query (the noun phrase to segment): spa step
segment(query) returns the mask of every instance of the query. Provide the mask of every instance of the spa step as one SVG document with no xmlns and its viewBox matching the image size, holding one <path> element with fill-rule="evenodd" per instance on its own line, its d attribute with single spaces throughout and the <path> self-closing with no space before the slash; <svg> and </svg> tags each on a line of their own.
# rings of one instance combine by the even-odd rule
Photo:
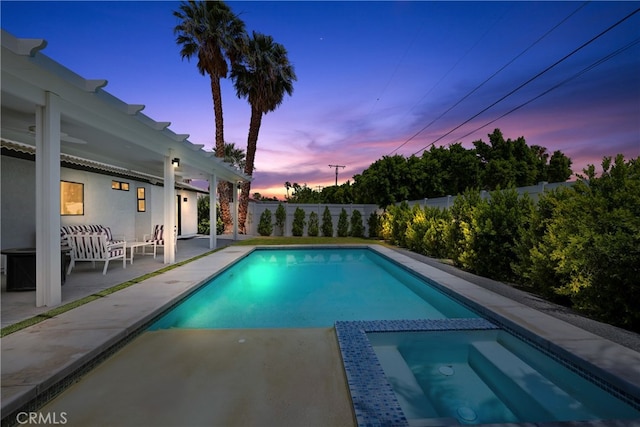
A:
<svg viewBox="0 0 640 427">
<path fill-rule="evenodd" d="M 393 346 L 375 346 L 375 352 L 389 382 L 392 386 L 395 392 L 401 407 L 407 419 L 426 419 L 439 417 L 424 392 L 419 385 L 413 373 L 402 356 L 398 351 L 397 347 Z"/>
<path fill-rule="evenodd" d="M 433 418 L 411 419 L 408 420 L 409 427 L 435 427 L 452 426 L 461 425 L 457 419 L 449 417 L 444 417 L 442 418 Z"/>
<path fill-rule="evenodd" d="M 577 401 L 528 364 L 497 342 L 477 342 L 470 344 L 469 352 L 469 364 L 480 377 L 503 401 L 520 419 L 544 421 L 575 419 L 576 414 L 584 415 L 585 419 L 589 419 L 593 417 L 589 412 L 584 410 L 581 403 Z"/>
</svg>

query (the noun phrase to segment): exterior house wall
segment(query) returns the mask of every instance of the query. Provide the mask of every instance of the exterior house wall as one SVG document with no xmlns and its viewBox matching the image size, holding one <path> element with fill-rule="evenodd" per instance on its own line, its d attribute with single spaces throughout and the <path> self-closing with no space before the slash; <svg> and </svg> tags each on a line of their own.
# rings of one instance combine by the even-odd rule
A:
<svg viewBox="0 0 640 427">
<path fill-rule="evenodd" d="M 62 167 L 61 172 L 61 180 L 84 184 L 84 215 L 60 215 L 60 226 L 82 224 L 99 224 L 110 227 L 114 235 L 123 237 L 129 240 L 137 239 L 141 240 L 145 234 L 150 234 L 154 224 L 164 223 L 163 205 L 164 187 L 129 179 Z M 34 247 L 36 239 L 35 161 L 6 156 L 1 156 L 1 227 L 0 244 L 3 249 L 19 247 Z M 194 235 L 197 231 L 197 211 L 196 192 L 188 190 L 176 190 L 183 200 L 185 196 L 188 201 L 182 203 L 182 235 Z M 137 188 L 145 188 L 146 212 L 137 212 Z M 113 180 L 130 184 L 128 191 L 111 189 Z"/>
<path fill-rule="evenodd" d="M 35 230 L 36 219 L 35 206 L 35 165 L 32 161 L 0 155 L 1 183 L 0 193 L 1 197 L 1 245 L 2 249 L 22 247 L 34 247 L 36 239 Z"/>
<path fill-rule="evenodd" d="M 176 191 L 179 198 L 181 218 L 181 231 L 180 236 L 193 236 L 197 234 L 198 223 L 197 212 L 197 193 L 187 190 L 181 189 Z"/>
<path fill-rule="evenodd" d="M 85 171 L 61 168 L 61 180 L 84 184 L 84 215 L 62 215 L 60 221 L 62 226 L 66 225 L 89 224 L 98 224 L 110 227 L 113 235 L 131 240 L 135 235 L 136 207 L 136 181 L 120 178 L 115 178 L 105 175 L 97 174 Z M 129 183 L 129 191 L 111 189 L 112 180 Z"/>
</svg>

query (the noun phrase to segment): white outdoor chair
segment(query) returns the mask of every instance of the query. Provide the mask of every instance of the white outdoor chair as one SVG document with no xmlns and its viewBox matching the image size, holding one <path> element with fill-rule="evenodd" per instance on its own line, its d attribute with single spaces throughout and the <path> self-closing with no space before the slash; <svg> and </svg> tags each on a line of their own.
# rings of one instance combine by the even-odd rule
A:
<svg viewBox="0 0 640 427">
<path fill-rule="evenodd" d="M 155 259 L 158 247 L 162 247 L 164 249 L 165 245 L 164 226 L 163 224 L 156 224 L 153 229 L 153 233 L 150 235 L 144 235 L 142 240 L 153 245 L 153 255 Z M 174 251 L 177 252 L 177 244 L 176 239 L 174 234 Z M 143 247 L 143 254 L 146 254 L 146 247 Z"/>
<path fill-rule="evenodd" d="M 123 264 L 123 268 L 126 268 L 126 255 L 125 242 L 115 243 L 109 244 L 107 232 L 101 232 L 78 232 L 69 234 L 67 238 L 72 250 L 71 261 L 67 273 L 69 275 L 76 262 L 90 261 L 95 269 L 95 261 L 104 261 L 103 276 L 107 272 L 109 261 L 122 258 Z"/>
</svg>

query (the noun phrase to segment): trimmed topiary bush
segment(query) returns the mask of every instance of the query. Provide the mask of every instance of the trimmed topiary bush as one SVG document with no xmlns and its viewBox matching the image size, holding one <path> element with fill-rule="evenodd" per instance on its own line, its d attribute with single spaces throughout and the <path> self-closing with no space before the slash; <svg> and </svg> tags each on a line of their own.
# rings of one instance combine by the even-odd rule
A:
<svg viewBox="0 0 640 427">
<path fill-rule="evenodd" d="M 265 209 L 261 215 L 258 227 L 258 233 L 262 236 L 270 236 L 273 230 L 272 219 L 272 214 L 269 209 Z"/>
<path fill-rule="evenodd" d="M 356 237 L 364 237 L 364 228 L 361 214 L 359 210 L 354 210 L 350 219 L 351 225 L 351 236 Z"/>
<path fill-rule="evenodd" d="M 311 212 L 309 218 L 307 234 L 311 237 L 315 237 L 318 236 L 319 232 L 319 218 L 317 213 L 315 212 Z"/>
<path fill-rule="evenodd" d="M 305 224 L 305 217 L 306 215 L 304 210 L 298 207 L 297 207 L 294 213 L 294 217 L 292 227 L 292 235 L 298 237 L 303 235 Z"/>
<path fill-rule="evenodd" d="M 338 237 L 348 237 L 349 227 L 348 214 L 344 208 L 343 207 L 339 216 L 337 231 Z"/>
<path fill-rule="evenodd" d="M 379 232 L 380 225 L 380 221 L 379 217 L 376 212 L 372 212 L 369 217 L 368 222 L 368 234 L 369 238 L 376 238 L 380 236 L 380 230 Z"/>
<path fill-rule="evenodd" d="M 333 237 L 333 228 L 332 217 L 330 211 L 328 207 L 325 207 L 323 214 L 322 224 L 321 228 L 322 232 L 322 235 L 326 237 Z"/>
<path fill-rule="evenodd" d="M 277 208 L 275 214 L 275 226 L 279 229 L 280 235 L 284 236 L 286 217 L 286 210 L 284 206 L 280 203 Z"/>
</svg>

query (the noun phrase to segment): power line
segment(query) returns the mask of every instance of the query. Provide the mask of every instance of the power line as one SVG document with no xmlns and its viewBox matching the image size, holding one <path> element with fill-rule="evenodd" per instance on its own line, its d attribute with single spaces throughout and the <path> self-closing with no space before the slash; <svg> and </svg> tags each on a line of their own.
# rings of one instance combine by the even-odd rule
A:
<svg viewBox="0 0 640 427">
<path fill-rule="evenodd" d="M 373 104 L 368 114 L 371 115 L 376 105 L 385 92 L 388 87 L 393 80 L 401 64 L 404 60 L 414 43 L 421 31 L 424 21 L 420 23 L 417 33 L 416 32 L 396 66 L 391 76 L 383 88 L 380 94 L 376 99 Z"/>
<path fill-rule="evenodd" d="M 546 68 L 519 86 L 497 100 L 490 105 L 463 122 L 435 140 L 412 154 L 414 155 L 433 145 L 437 142 L 450 134 L 499 103 L 528 84 L 535 80 L 582 49 L 590 44 L 640 11 L 640 8 L 638 8 L 588 41 L 583 44 L 562 58 Z"/>
<path fill-rule="evenodd" d="M 411 112 L 418 105 L 452 72 L 462 61 L 471 51 L 473 51 L 480 42 L 497 24 L 507 14 L 508 10 L 507 10 L 491 24 L 487 26 L 486 31 L 482 35 L 464 54 L 440 79 L 427 93 L 420 98 L 420 100 L 408 111 Z"/>
<path fill-rule="evenodd" d="M 621 53 L 639 43 L 640 43 L 640 38 L 637 38 L 625 46 L 624 46 L 602 58 L 568 78 L 560 82 L 525 102 L 515 107 L 507 112 L 466 134 L 458 139 L 462 139 L 514 112 L 538 99 L 552 91 L 598 66 Z M 453 141 L 448 144 L 450 145 L 456 141 Z"/>
<path fill-rule="evenodd" d="M 454 108 L 465 100 L 488 82 L 532 48 L 546 37 L 570 18 L 590 2 L 586 1 L 571 13 L 550 29 L 525 49 L 509 61 L 490 76 L 454 104 L 429 123 L 391 152 L 389 155 L 393 154 L 424 131 Z"/>
</svg>

